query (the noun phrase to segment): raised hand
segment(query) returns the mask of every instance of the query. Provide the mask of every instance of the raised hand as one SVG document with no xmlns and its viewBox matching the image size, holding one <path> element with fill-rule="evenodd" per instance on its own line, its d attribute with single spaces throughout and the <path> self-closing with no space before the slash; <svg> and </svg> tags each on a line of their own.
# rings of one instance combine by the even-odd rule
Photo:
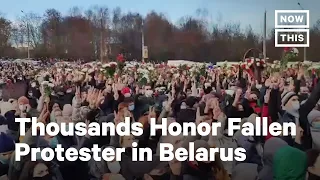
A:
<svg viewBox="0 0 320 180">
<path fill-rule="evenodd" d="M 156 116 L 155 107 L 151 106 L 149 108 L 148 119 L 149 123 L 150 123 L 151 118 L 156 118 Z"/>
<path fill-rule="evenodd" d="M 267 89 L 266 93 L 264 97 L 264 103 L 269 103 L 270 97 L 271 89 Z"/>
<path fill-rule="evenodd" d="M 94 88 L 92 87 L 91 86 L 88 90 L 87 97 L 86 101 L 89 102 L 90 102 L 93 95 L 93 92 Z"/>
<path fill-rule="evenodd" d="M 121 119 L 119 115 L 115 110 L 114 112 L 114 121 L 115 125 L 116 125 L 121 122 Z"/>
<path fill-rule="evenodd" d="M 250 99 L 251 91 L 251 85 L 250 85 L 247 90 L 245 94 L 245 98 L 248 99 Z M 242 91 L 241 92 L 242 94 Z"/>
<path fill-rule="evenodd" d="M 201 123 L 202 121 L 203 123 L 203 118 L 200 114 L 200 107 L 197 108 L 196 117 L 196 123 L 197 125 Z"/>
<path fill-rule="evenodd" d="M 101 89 L 98 93 L 96 103 L 96 107 L 98 107 L 103 103 L 105 98 L 103 94 L 103 92 Z"/>
<path fill-rule="evenodd" d="M 168 96 L 168 99 L 165 107 L 164 107 L 167 112 L 170 112 L 171 108 L 171 105 L 173 101 L 172 95 L 170 93 Z"/>
<path fill-rule="evenodd" d="M 119 95 L 118 90 L 115 84 L 113 84 L 114 100 L 118 100 L 119 99 Z"/>
<path fill-rule="evenodd" d="M 76 87 L 75 95 L 75 99 L 77 103 L 81 102 L 82 100 L 80 91 L 80 87 Z"/>
</svg>

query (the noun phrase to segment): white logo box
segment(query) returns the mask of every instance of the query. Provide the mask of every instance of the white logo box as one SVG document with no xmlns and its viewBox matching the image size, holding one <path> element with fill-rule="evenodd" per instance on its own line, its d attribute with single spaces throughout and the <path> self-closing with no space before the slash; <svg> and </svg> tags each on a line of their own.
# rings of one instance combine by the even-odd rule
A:
<svg viewBox="0 0 320 180">
<path fill-rule="evenodd" d="M 309 29 L 275 29 L 275 47 L 309 47 Z M 279 32 L 306 32 L 306 37 L 304 38 L 308 38 L 307 39 L 305 44 L 279 44 L 278 41 L 278 36 Z"/>
<path fill-rule="evenodd" d="M 309 10 L 275 10 L 275 28 L 294 28 L 298 29 L 309 28 L 310 23 L 309 20 L 310 20 L 309 15 Z M 278 24 L 278 18 L 279 14 L 286 14 L 291 15 L 289 14 L 293 14 L 296 13 L 301 13 L 306 14 L 306 24 L 302 25 L 284 25 Z"/>
</svg>

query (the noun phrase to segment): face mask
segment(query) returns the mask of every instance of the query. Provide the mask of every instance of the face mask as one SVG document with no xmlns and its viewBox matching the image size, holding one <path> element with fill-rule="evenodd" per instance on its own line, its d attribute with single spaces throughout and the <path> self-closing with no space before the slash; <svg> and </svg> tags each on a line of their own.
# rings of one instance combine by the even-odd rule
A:
<svg viewBox="0 0 320 180">
<path fill-rule="evenodd" d="M 53 137 L 53 138 L 49 140 L 49 146 L 52 148 L 56 148 L 58 143 L 58 139 L 55 137 Z"/>
<path fill-rule="evenodd" d="M 256 88 L 259 89 L 263 88 L 262 87 L 262 85 L 260 84 L 256 84 Z"/>
<path fill-rule="evenodd" d="M 33 177 L 33 180 L 52 180 L 52 178 L 50 174 L 48 174 L 42 177 Z"/>
<path fill-rule="evenodd" d="M 135 105 L 133 104 L 131 105 L 129 105 L 128 108 L 129 111 L 133 111 L 135 109 Z"/>
<path fill-rule="evenodd" d="M 107 164 L 108 168 L 109 169 L 111 173 L 118 174 L 120 172 L 121 168 L 120 163 L 116 161 L 112 162 L 108 162 Z"/>
<path fill-rule="evenodd" d="M 300 107 L 300 105 L 298 101 L 294 101 L 293 103 L 292 101 L 292 106 L 293 110 L 298 110 Z"/>
<path fill-rule="evenodd" d="M 320 122 L 313 122 L 312 125 L 313 128 L 320 129 Z"/>
<path fill-rule="evenodd" d="M 1 155 L 0 156 L 0 162 L 3 164 L 8 164 L 9 163 L 9 159 L 4 157 Z"/>
<path fill-rule="evenodd" d="M 148 90 L 145 92 L 145 96 L 150 97 L 153 95 L 153 91 L 152 90 Z"/>
</svg>

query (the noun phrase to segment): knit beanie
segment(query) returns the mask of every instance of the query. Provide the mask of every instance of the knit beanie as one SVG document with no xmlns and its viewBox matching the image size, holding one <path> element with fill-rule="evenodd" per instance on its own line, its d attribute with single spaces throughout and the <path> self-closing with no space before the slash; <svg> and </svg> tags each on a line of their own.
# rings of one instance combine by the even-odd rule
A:
<svg viewBox="0 0 320 180">
<path fill-rule="evenodd" d="M 307 118 L 310 124 L 311 123 L 315 120 L 315 119 L 320 117 L 320 111 L 316 110 L 312 110 L 308 115 Z"/>
<path fill-rule="evenodd" d="M 15 150 L 15 143 L 13 139 L 9 136 L 2 132 L 0 135 L 0 153 L 5 153 L 10 152 Z"/>
<path fill-rule="evenodd" d="M 121 91 L 122 94 L 126 97 L 130 97 L 131 95 L 131 91 L 129 87 L 124 87 Z"/>
<path fill-rule="evenodd" d="M 18 104 L 23 104 L 24 105 L 29 104 L 29 99 L 24 96 L 21 96 L 18 100 Z"/>
<path fill-rule="evenodd" d="M 293 96 L 297 96 L 296 93 L 295 93 L 291 91 L 286 91 L 288 92 L 283 92 L 281 95 L 281 102 L 282 106 L 285 106 L 288 102 Z"/>
</svg>

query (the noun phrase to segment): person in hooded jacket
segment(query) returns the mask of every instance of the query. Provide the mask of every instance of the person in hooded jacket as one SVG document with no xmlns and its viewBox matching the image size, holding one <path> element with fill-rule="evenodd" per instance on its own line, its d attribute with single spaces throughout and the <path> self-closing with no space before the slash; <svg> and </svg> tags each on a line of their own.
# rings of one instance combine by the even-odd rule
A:
<svg viewBox="0 0 320 180">
<path fill-rule="evenodd" d="M 0 135 L 0 177 L 7 174 L 9 170 L 9 164 L 12 153 L 15 149 L 15 143 L 13 139 L 9 136 L 2 132 Z"/>
<path fill-rule="evenodd" d="M 307 163 L 308 167 L 307 180 L 319 180 L 320 178 L 320 151 L 317 149 L 311 149 L 306 152 L 307 156 Z"/>
<path fill-rule="evenodd" d="M 281 103 L 283 111 L 282 113 L 281 122 L 294 122 L 303 129 L 302 146 L 306 149 L 307 149 L 311 148 L 312 140 L 310 130 L 310 125 L 307 118 L 308 115 L 315 107 L 320 98 L 320 84 L 318 81 L 318 83 L 315 87 L 306 101 L 302 104 L 300 104 L 298 95 L 295 92 L 291 91 L 284 91 L 281 95 Z M 299 74 L 303 74 L 302 70 Z"/>
<path fill-rule="evenodd" d="M 306 153 L 296 148 L 289 146 L 285 146 L 276 151 L 273 161 L 274 162 L 273 167 L 274 179 L 277 180 L 293 180 L 291 179 L 300 180 L 305 180 L 307 171 L 307 157 Z"/>
<path fill-rule="evenodd" d="M 258 174 L 259 180 L 273 180 L 274 172 L 273 174 L 274 158 L 276 153 L 280 148 L 288 146 L 288 144 L 284 141 L 281 139 L 277 137 L 273 137 L 269 139 L 268 139 L 264 145 L 263 158 L 264 165 L 262 169 L 259 172 L 259 176 Z"/>
<path fill-rule="evenodd" d="M 316 110 L 312 110 L 308 115 L 307 117 L 310 125 L 310 131 L 312 139 L 312 148 L 316 149 L 320 149 L 320 111 Z"/>
</svg>

